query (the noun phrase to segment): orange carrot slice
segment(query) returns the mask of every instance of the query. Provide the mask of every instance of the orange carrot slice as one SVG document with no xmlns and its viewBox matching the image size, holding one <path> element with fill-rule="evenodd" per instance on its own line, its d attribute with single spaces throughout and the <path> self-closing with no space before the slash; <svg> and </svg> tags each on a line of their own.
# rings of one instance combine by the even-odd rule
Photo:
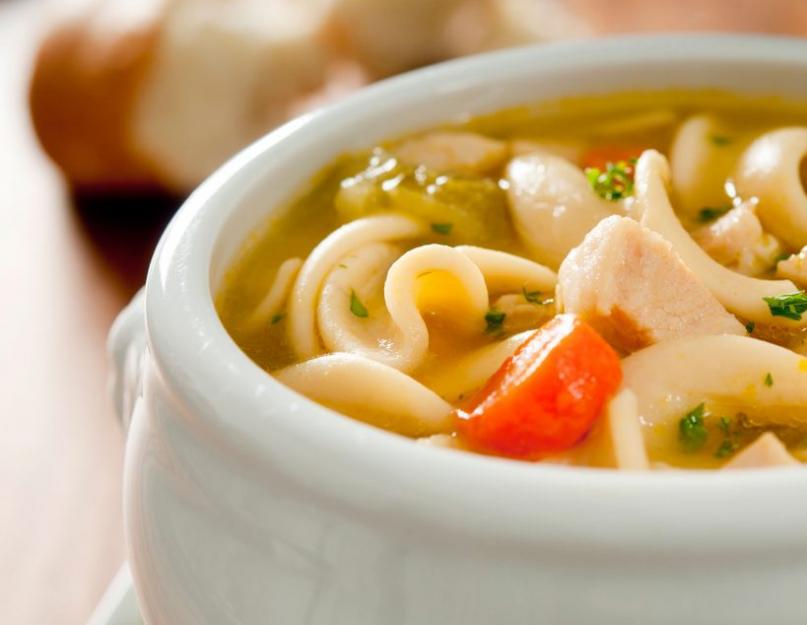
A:
<svg viewBox="0 0 807 625">
<path fill-rule="evenodd" d="M 646 148 L 639 145 L 605 144 L 590 148 L 583 155 L 580 163 L 582 168 L 596 168 L 602 171 L 606 171 L 608 163 L 615 164 L 622 162 L 630 163 L 631 159 L 637 159 Z"/>
<path fill-rule="evenodd" d="M 491 378 L 475 400 L 475 406 L 468 412 L 458 410 L 456 414 L 457 429 L 468 446 L 480 452 L 525 459 L 537 459 L 547 454 L 569 449 L 585 436 L 602 412 L 606 401 L 619 386 L 622 376 L 619 357 L 605 340 L 589 325 L 574 315 L 563 314 L 557 316 L 529 337 Z"/>
</svg>

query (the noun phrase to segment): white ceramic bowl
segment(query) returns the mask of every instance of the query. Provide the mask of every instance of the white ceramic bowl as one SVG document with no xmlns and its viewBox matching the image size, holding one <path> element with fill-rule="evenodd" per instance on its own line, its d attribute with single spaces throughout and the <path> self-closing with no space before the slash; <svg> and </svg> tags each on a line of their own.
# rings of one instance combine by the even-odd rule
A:
<svg viewBox="0 0 807 625">
<path fill-rule="evenodd" d="M 279 385 L 241 352 L 218 321 L 211 296 L 226 266 L 248 233 L 286 202 L 318 169 L 340 153 L 391 136 L 507 106 L 570 95 L 667 87 L 715 88 L 799 97 L 807 96 L 807 44 L 795 40 L 712 36 L 666 36 L 616 39 L 529 48 L 456 61 L 380 83 L 327 110 L 295 120 L 240 153 L 198 189 L 172 221 L 154 256 L 144 296 L 139 296 L 115 323 L 110 342 L 118 373 L 114 392 L 125 423 L 131 417 L 125 471 L 125 514 L 130 563 L 143 610 L 149 625 L 619 625 L 636 624 L 783 625 L 807 623 L 807 471 L 622 473 L 527 464 L 424 447 L 334 413 Z"/>
</svg>

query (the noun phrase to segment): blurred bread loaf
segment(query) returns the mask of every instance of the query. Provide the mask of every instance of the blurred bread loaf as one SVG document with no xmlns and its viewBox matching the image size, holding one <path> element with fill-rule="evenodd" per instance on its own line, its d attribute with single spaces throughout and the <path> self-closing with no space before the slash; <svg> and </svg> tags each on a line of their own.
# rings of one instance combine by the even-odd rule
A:
<svg viewBox="0 0 807 625">
<path fill-rule="evenodd" d="M 98 191 L 152 188 L 185 194 L 232 154 L 286 119 L 374 79 L 460 54 L 582 32 L 578 23 L 564 14 L 556 3 L 546 0 L 87 0 L 78 10 L 60 20 L 44 40 L 36 61 L 30 89 L 30 107 L 34 125 L 43 146 L 74 187 Z"/>
</svg>

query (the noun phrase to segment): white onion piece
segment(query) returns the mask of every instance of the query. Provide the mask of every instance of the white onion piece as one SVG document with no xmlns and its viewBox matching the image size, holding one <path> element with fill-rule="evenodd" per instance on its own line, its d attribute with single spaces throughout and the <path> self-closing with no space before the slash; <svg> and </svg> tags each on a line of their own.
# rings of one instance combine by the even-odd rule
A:
<svg viewBox="0 0 807 625">
<path fill-rule="evenodd" d="M 406 374 L 385 365 L 354 354 L 337 353 L 326 355 L 291 366 L 274 373 L 276 379 L 311 399 L 353 414 L 360 414 L 376 425 L 410 436 L 425 436 L 450 430 L 452 406 L 435 393 Z"/>
<path fill-rule="evenodd" d="M 684 228 L 675 214 L 669 199 L 667 190 L 670 174 L 666 159 L 654 150 L 647 150 L 640 157 L 636 167 L 634 192 L 635 198 L 634 206 L 641 216 L 641 223 L 659 233 L 669 242 L 685 264 L 712 292 L 715 296 L 728 310 L 749 320 L 772 325 L 787 325 L 794 326 L 807 325 L 807 318 L 797 321 L 772 316 L 763 297 L 780 295 L 797 291 L 795 285 L 790 280 L 768 280 L 749 277 L 730 270 L 712 259 L 692 238 Z"/>
<path fill-rule="evenodd" d="M 753 338 L 728 335 L 714 335 L 662 342 L 636 352 L 622 361 L 623 378 L 621 389 L 627 389 L 635 393 L 639 417 L 643 425 L 650 428 L 661 425 L 673 425 L 688 411 L 702 402 L 710 400 L 724 406 L 736 406 L 753 415 L 758 423 L 774 425 L 807 425 L 807 359 L 785 348 Z M 768 373 L 774 382 L 770 386 L 764 383 Z"/>
<path fill-rule="evenodd" d="M 426 235 L 426 229 L 424 225 L 412 219 L 398 215 L 382 215 L 360 219 L 342 226 L 327 237 L 314 249 L 302 265 L 294 285 L 289 301 L 288 336 L 292 348 L 299 359 L 307 359 L 317 355 L 321 350 L 315 324 L 316 304 L 320 289 L 326 276 L 341 258 L 362 245 L 375 241 L 391 241 L 418 237 Z"/>
<path fill-rule="evenodd" d="M 807 128 L 791 127 L 773 131 L 763 135 L 751 144 L 742 156 L 735 175 L 735 186 L 741 197 L 758 197 L 757 214 L 767 230 L 786 242 L 794 249 L 799 249 L 807 243 L 807 195 L 802 184 L 800 173 L 801 162 L 807 154 Z"/>
</svg>

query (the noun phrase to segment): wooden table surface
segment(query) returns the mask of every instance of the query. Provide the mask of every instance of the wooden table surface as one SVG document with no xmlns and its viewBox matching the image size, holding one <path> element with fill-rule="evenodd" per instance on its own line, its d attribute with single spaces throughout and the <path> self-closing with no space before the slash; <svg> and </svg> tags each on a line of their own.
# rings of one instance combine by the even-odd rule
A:
<svg viewBox="0 0 807 625">
<path fill-rule="evenodd" d="M 106 335 L 113 318 L 142 283 L 149 254 L 171 208 L 164 203 L 134 198 L 121 203 L 86 198 L 76 205 L 57 171 L 40 151 L 28 120 L 25 97 L 30 64 L 41 25 L 37 2 L 0 2 L 0 294 L 0 396 L 4 410 L 0 411 L 0 622 L 4 625 L 82 625 L 123 560 L 121 489 L 123 438 L 107 394 Z"/>
<path fill-rule="evenodd" d="M 0 417 L 0 623 L 11 625 L 82 625 L 124 557 L 120 506 L 123 439 L 106 391 L 105 337 L 113 317 L 141 284 L 150 252 L 175 203 L 151 198 L 105 199 L 73 199 L 58 173 L 39 150 L 27 116 L 25 94 L 33 51 L 43 26 L 37 1 L 0 1 L 0 239 L 0 302 L 0 396 L 4 405 Z M 792 33 L 804 32 L 807 21 L 807 2 L 780 0 L 726 0 L 714 3 L 623 0 L 618 11 L 613 1 L 569 0 L 569 5 L 588 13 L 604 30 L 677 29 L 692 26 Z"/>
</svg>

